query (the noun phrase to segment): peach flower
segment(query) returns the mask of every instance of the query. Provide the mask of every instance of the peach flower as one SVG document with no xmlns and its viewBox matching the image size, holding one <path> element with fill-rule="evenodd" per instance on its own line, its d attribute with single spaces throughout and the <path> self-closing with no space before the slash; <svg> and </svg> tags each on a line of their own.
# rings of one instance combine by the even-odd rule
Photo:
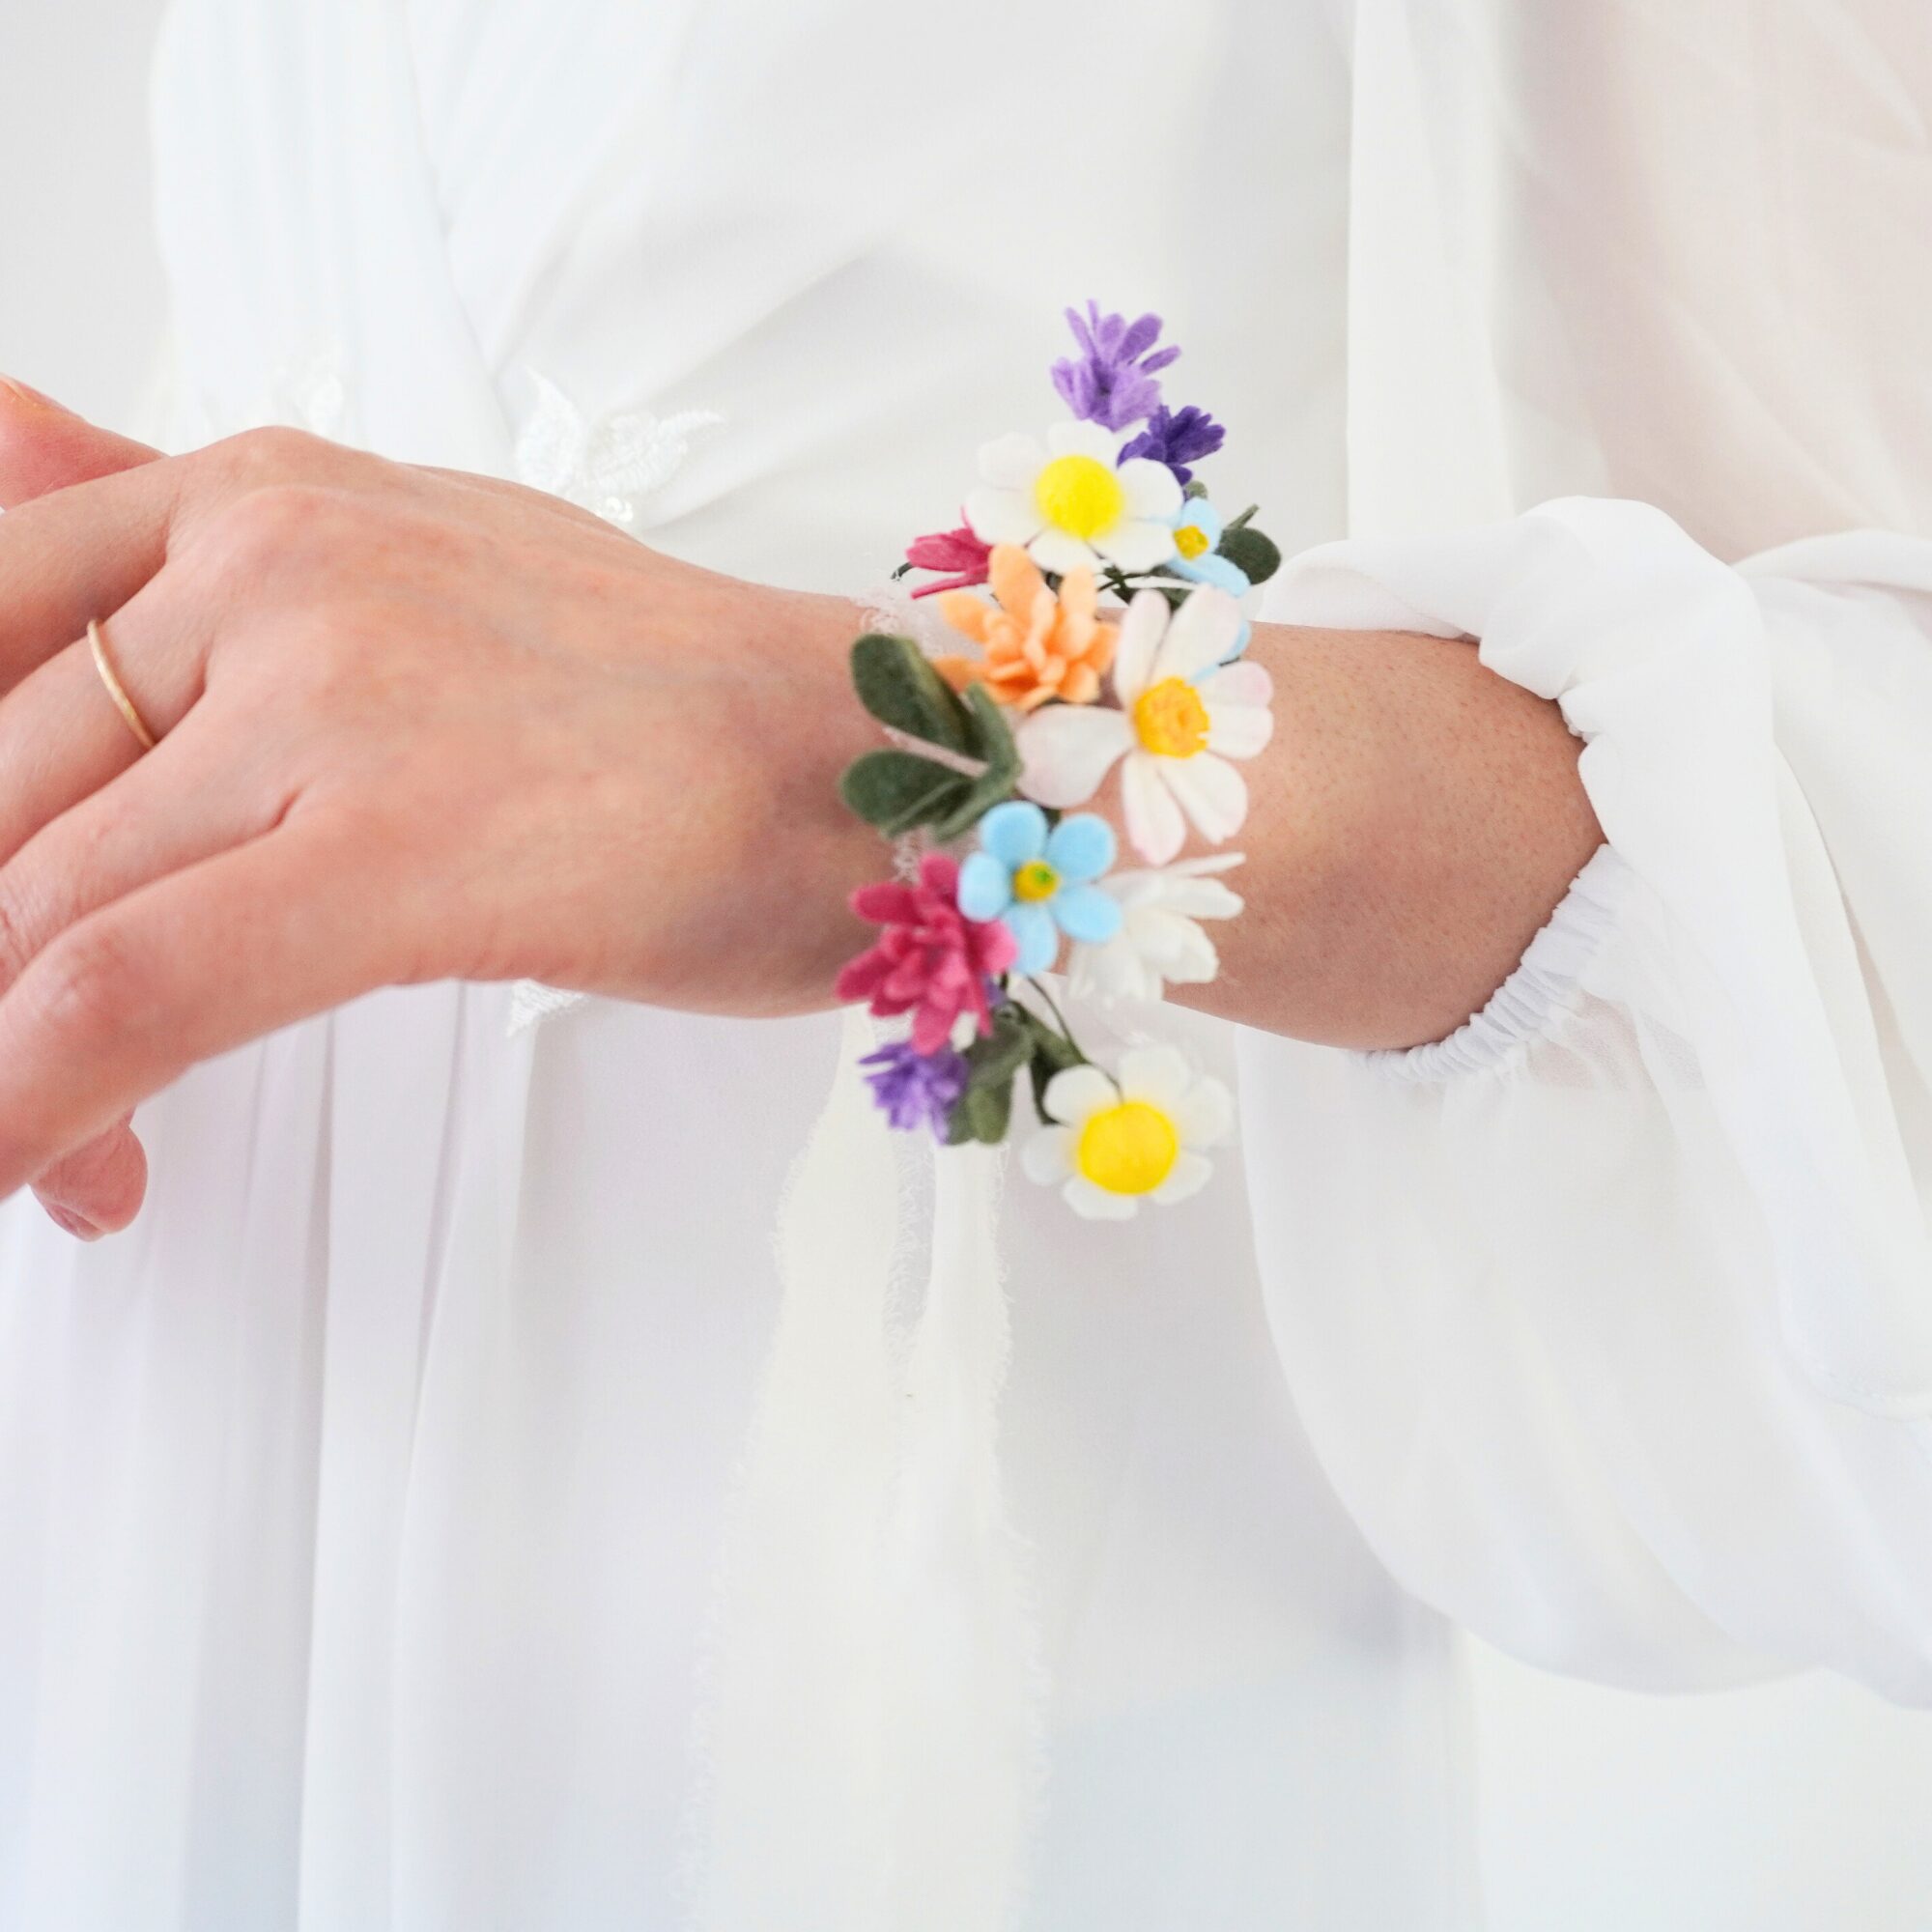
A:
<svg viewBox="0 0 1932 1932">
<path fill-rule="evenodd" d="M 991 549 L 988 582 L 999 603 L 995 609 L 966 590 L 943 595 L 939 606 L 948 622 L 982 646 L 983 658 L 944 657 L 935 666 L 956 690 L 980 679 L 998 702 L 1029 712 L 1054 697 L 1077 704 L 1091 703 L 1099 694 L 1101 678 L 1113 661 L 1119 627 L 1098 621 L 1096 582 L 1092 571 L 1076 567 L 1065 574 L 1057 596 L 1024 548 L 1005 543 Z"/>
</svg>

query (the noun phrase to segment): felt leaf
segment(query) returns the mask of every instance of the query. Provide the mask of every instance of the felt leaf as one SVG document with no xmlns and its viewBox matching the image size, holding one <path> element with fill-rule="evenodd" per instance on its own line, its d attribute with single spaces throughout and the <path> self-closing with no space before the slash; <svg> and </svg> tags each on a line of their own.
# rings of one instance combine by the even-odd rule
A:
<svg viewBox="0 0 1932 1932">
<path fill-rule="evenodd" d="M 1030 1015 L 1030 1056 L 1028 1067 L 1036 1114 L 1042 1124 L 1053 1124 L 1053 1118 L 1046 1110 L 1044 1098 L 1046 1088 L 1057 1073 L 1085 1063 L 1086 1058 L 1070 1038 L 1061 1034 L 1036 1015 Z"/>
<path fill-rule="evenodd" d="M 996 1010 L 991 1032 L 977 1037 L 962 1052 L 968 1070 L 967 1084 L 948 1120 L 948 1141 L 953 1146 L 972 1139 L 994 1145 L 1005 1139 L 1010 1121 L 1012 1088 L 1017 1074 L 1035 1050 L 1028 1014 L 1012 1002 Z"/>
<path fill-rule="evenodd" d="M 1282 560 L 1278 547 L 1264 533 L 1245 525 L 1231 525 L 1224 531 L 1216 548 L 1217 554 L 1234 563 L 1247 578 L 1252 584 L 1264 583 L 1277 572 Z"/>
<path fill-rule="evenodd" d="M 1005 1139 L 1010 1122 L 1012 1083 L 1010 1079 L 1004 1085 L 969 1089 L 956 1103 L 949 1118 L 947 1140 L 950 1146 L 975 1141 L 988 1145 L 998 1145 Z"/>
<path fill-rule="evenodd" d="M 984 762 L 986 770 L 971 781 L 945 816 L 933 822 L 933 836 L 941 844 L 960 837 L 991 809 L 1016 793 L 1022 761 L 1003 710 L 981 683 L 967 686 L 964 696 L 967 724 L 967 753 Z"/>
<path fill-rule="evenodd" d="M 968 685 L 963 696 L 967 716 L 965 751 L 987 765 L 989 774 L 998 771 L 1016 780 L 1022 765 L 1014 738 L 1004 712 L 983 684 L 977 681 Z"/>
<path fill-rule="evenodd" d="M 884 724 L 929 743 L 962 753 L 970 749 L 967 715 L 958 698 L 911 639 L 880 633 L 869 633 L 856 639 L 851 649 L 851 671 L 855 689 L 865 708 Z"/>
<path fill-rule="evenodd" d="M 900 750 L 884 750 L 864 754 L 846 769 L 839 783 L 842 799 L 854 812 L 890 838 L 953 814 L 970 784 L 968 780 L 929 759 Z"/>
<path fill-rule="evenodd" d="M 966 788 L 955 805 L 941 817 L 932 821 L 932 836 L 937 842 L 944 844 L 961 837 L 995 806 L 1012 797 L 1016 792 L 1017 773 L 990 767 L 978 780 L 958 781 Z"/>
</svg>

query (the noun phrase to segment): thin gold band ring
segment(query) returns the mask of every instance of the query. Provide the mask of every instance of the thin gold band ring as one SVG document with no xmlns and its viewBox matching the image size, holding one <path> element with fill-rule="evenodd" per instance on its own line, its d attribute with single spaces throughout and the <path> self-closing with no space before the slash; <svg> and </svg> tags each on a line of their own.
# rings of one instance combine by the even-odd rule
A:
<svg viewBox="0 0 1932 1932">
<path fill-rule="evenodd" d="M 86 629 L 95 666 L 107 694 L 129 729 L 145 751 L 156 749 L 157 741 L 119 678 L 108 653 L 99 619 L 91 619 Z"/>
</svg>

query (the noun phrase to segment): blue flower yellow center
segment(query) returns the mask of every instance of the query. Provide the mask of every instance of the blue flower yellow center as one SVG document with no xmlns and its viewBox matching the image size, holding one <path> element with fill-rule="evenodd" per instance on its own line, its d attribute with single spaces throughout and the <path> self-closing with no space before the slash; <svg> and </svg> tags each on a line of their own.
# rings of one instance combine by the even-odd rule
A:
<svg viewBox="0 0 1932 1932">
<path fill-rule="evenodd" d="M 1181 678 L 1168 678 L 1151 685 L 1134 701 L 1132 721 L 1143 748 L 1157 755 L 1176 758 L 1189 758 L 1206 748 L 1210 723 L 1208 710 L 1197 690 Z"/>
<path fill-rule="evenodd" d="M 1038 472 L 1035 486 L 1036 507 L 1047 525 L 1088 542 L 1111 528 L 1121 521 L 1126 508 L 1126 496 L 1115 470 L 1090 455 L 1066 455 L 1050 461 Z"/>
<path fill-rule="evenodd" d="M 1020 902 L 1033 903 L 1050 899 L 1059 888 L 1060 878 L 1055 868 L 1044 860 L 1037 859 L 1024 863 L 1012 874 L 1012 894 Z"/>
<path fill-rule="evenodd" d="M 1158 1187 L 1171 1172 L 1179 1151 L 1179 1134 L 1167 1113 L 1143 1100 L 1128 1100 L 1093 1114 L 1079 1132 L 1074 1160 L 1080 1174 L 1101 1189 L 1120 1195 L 1143 1195 Z"/>
<path fill-rule="evenodd" d="M 1191 560 L 1206 553 L 1209 547 L 1207 533 L 1196 525 L 1184 524 L 1176 528 L 1174 535 L 1177 550 L 1183 558 Z"/>
</svg>

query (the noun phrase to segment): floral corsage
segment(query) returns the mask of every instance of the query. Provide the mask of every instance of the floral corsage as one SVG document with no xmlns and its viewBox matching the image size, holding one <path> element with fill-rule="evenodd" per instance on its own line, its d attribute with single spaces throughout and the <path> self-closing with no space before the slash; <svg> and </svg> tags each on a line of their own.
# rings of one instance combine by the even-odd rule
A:
<svg viewBox="0 0 1932 1932">
<path fill-rule="evenodd" d="M 1022 1076 L 1037 1122 L 1021 1163 L 1087 1217 L 1119 1219 L 1197 1192 L 1233 1122 L 1229 1092 L 1141 1024 L 1170 983 L 1205 983 L 1219 965 L 1202 923 L 1233 917 L 1243 903 L 1223 880 L 1238 853 L 1183 854 L 1191 836 L 1218 847 L 1239 831 L 1248 804 L 1240 764 L 1264 749 L 1272 727 L 1268 673 L 1246 659 L 1249 593 L 1279 567 L 1279 552 L 1244 512 L 1224 520 L 1192 467 L 1221 448 L 1225 431 L 1206 411 L 1165 405 L 1158 377 L 1178 356 L 1152 314 L 1130 322 L 1090 304 L 1067 315 L 1079 351 L 1051 371 L 1071 420 L 984 445 L 959 528 L 916 539 L 901 569 L 936 573 L 922 588 L 969 650 L 930 659 L 912 639 L 872 632 L 852 646 L 857 696 L 895 742 L 855 761 L 841 781 L 845 803 L 889 838 L 920 842 L 906 876 L 862 889 L 852 905 L 881 935 L 839 975 L 838 995 L 910 1027 L 864 1062 L 874 1095 L 895 1128 L 927 1128 L 947 1144 L 1007 1140 Z M 1084 1051 L 1044 976 L 1059 971 L 1065 1004 L 1127 1013 L 1128 1043 L 1110 1055 Z M 1112 781 L 1113 818 L 1088 809 Z M 1122 867 L 1116 820 L 1136 863 Z"/>
</svg>

